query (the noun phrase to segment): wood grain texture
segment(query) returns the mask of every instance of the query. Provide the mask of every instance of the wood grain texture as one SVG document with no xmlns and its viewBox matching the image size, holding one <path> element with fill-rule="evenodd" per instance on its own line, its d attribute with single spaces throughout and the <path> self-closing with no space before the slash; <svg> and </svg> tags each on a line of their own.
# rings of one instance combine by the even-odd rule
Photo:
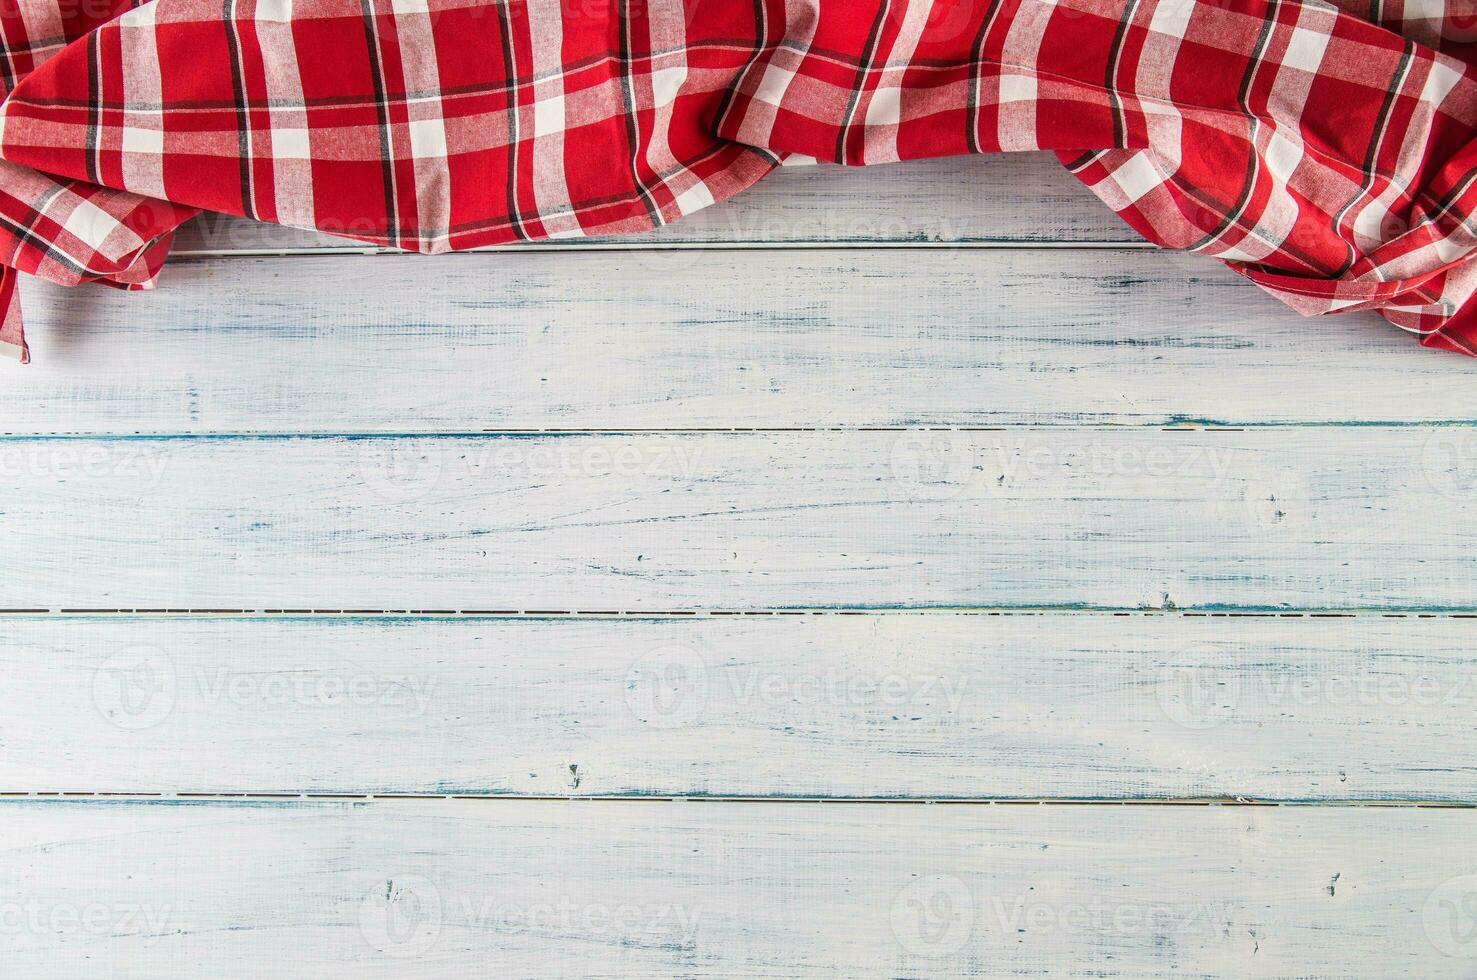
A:
<svg viewBox="0 0 1477 980">
<path fill-rule="evenodd" d="M 1009 157 L 858 170 L 786 170 L 745 196 L 649 237 L 440 258 L 332 255 L 362 247 L 240 221 L 202 221 L 179 238 L 184 253 L 153 295 L 25 286 L 36 363 L 1 384 L 0 545 L 1 793 L 165 793 L 170 799 L 0 800 L 0 973 L 42 977 L 315 976 L 1472 976 L 1477 957 L 1473 811 L 1347 806 L 1352 801 L 1474 802 L 1472 514 L 1477 459 L 1469 362 L 1423 351 L 1372 316 L 1304 321 L 1207 259 L 1151 251 L 1047 158 Z M 1338 806 L 917 805 L 919 800 L 1195 797 L 1243 797 Z M 882 610 L 881 606 L 1053 607 L 1011 616 Z M 478 795 L 484 799 L 272 800 L 270 794 Z M 1300 611 L 1295 618 L 1224 616 L 1225 607 Z M 446 617 L 445 610 L 511 610 L 525 615 Z M 1325 619 L 1316 609 L 1399 610 Z M 252 800 L 190 800 L 188 794 L 252 793 Z M 1089 607 L 1177 609 L 1115 616 Z M 766 798 L 663 803 L 660 796 Z M 194 612 L 66 614 L 69 609 Z"/>
<path fill-rule="evenodd" d="M 1007 432 L 840 432 L 286 439 L 23 439 L 0 442 L 0 608 L 644 611 L 880 606 L 1471 609 L 1474 603 L 1469 512 L 1474 478 L 1464 432 L 1446 429 L 1278 428 L 1240 431 L 1038 430 Z"/>
<path fill-rule="evenodd" d="M 20 975 L 92 975 L 114 963 L 138 978 L 254 974 L 302 977 L 589 976 L 966 976 L 1242 977 L 1471 976 L 1472 813 L 1465 811 L 661 803 L 521 803 L 431 801 L 397 803 L 8 803 L 0 806 L 0 876 L 8 885 L 6 966 Z"/>
<path fill-rule="evenodd" d="M 0 670 L 7 679 L 8 708 L 0 723 L 0 791 L 702 796 L 955 799 L 1217 797 L 1291 801 L 1388 800 L 1461 801 L 1477 798 L 1473 620 L 1197 618 L 1076 614 L 1014 617 L 894 614 L 857 616 L 670 619 L 174 619 L 146 618 L 9 619 L 0 633 Z"/>
<path fill-rule="evenodd" d="M 11 432 L 382 432 L 645 428 L 1072 424 L 1158 425 L 1189 420 L 1228 424 L 1463 421 L 1477 417 L 1468 361 L 1423 349 L 1371 314 L 1306 321 L 1207 258 L 1173 253 L 851 250 L 788 252 L 707 251 L 228 259 L 176 264 L 152 294 L 29 284 L 26 309 L 37 359 L 0 384 L 0 430 Z"/>
<path fill-rule="evenodd" d="M 619 242 L 639 246 L 696 243 L 774 244 L 861 243 L 882 245 L 947 242 L 1017 245 L 1095 244 L 1099 243 L 1144 244 L 1141 238 L 1059 165 L 1052 154 L 1023 153 L 987 157 L 952 158 L 864 168 L 831 166 L 783 168 L 743 194 L 653 232 L 634 236 L 616 236 L 561 243 L 564 248 Z M 217 215 L 203 215 L 180 230 L 174 250 L 176 254 L 235 254 L 289 250 L 363 250 L 365 246 L 344 239 Z"/>
</svg>

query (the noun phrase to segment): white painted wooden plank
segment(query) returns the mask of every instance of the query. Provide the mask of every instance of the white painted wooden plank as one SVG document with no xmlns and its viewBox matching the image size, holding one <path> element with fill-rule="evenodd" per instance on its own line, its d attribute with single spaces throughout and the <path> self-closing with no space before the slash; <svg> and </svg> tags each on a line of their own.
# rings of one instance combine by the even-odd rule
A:
<svg viewBox="0 0 1477 980">
<path fill-rule="evenodd" d="M 863 606 L 1283 607 L 1467 609 L 1474 607 L 1471 436 L 1466 429 L 1346 428 L 1163 431 L 1070 429 L 979 432 L 838 432 L 366 438 L 13 439 L 0 442 L 0 607 L 83 608 L 642 610 Z"/>
<path fill-rule="evenodd" d="M 0 430 L 11 432 L 335 432 L 435 430 L 1050 424 L 1103 423 L 1147 425 L 1192 418 L 1230 423 L 1471 420 L 1477 414 L 1468 360 L 1422 349 L 1372 314 L 1306 321 L 1207 258 L 1173 253 L 1105 252 L 855 251 L 745 252 L 709 251 L 239 259 L 177 264 L 154 294 L 29 285 L 25 299 L 37 360 L 6 371 L 0 390 Z"/>
<path fill-rule="evenodd" d="M 1234 977 L 1471 976 L 1477 870 L 1469 846 L 1477 818 L 1469 811 L 1336 809 L 432 801 L 384 803 L 55 803 L 0 804 L 7 969 L 28 977 L 123 975 L 136 978 L 239 975 L 322 977 L 569 976 L 968 976 Z"/>
<path fill-rule="evenodd" d="M 743 194 L 649 234 L 594 239 L 590 242 L 625 242 L 636 246 L 699 242 L 760 243 L 870 243 L 967 242 L 1009 244 L 1028 243 L 1141 243 L 1139 236 L 1061 167 L 1053 155 L 1031 153 L 935 160 L 866 168 L 786 167 Z M 362 245 L 334 237 L 216 215 L 205 215 L 183 228 L 177 238 L 175 254 L 223 254 L 287 250 L 363 249 Z M 563 247 L 580 247 L 582 242 L 564 242 Z"/>
<path fill-rule="evenodd" d="M 1477 621 L 1452 619 L 1182 618 L 1176 615 L 1003 617 L 950 614 L 560 620 L 11 618 L 0 633 L 0 671 L 6 678 L 7 708 L 0 720 L 0 791 L 604 795 L 961 799 L 1211 797 L 1293 800 L 1477 800 Z"/>
</svg>

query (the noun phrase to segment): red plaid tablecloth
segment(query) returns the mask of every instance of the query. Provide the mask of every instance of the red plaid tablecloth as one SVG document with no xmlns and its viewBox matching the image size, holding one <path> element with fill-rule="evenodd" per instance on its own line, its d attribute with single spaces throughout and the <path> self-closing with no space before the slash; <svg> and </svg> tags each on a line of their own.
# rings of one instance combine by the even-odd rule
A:
<svg viewBox="0 0 1477 980">
<path fill-rule="evenodd" d="M 0 6 L 0 302 L 0 345 L 25 355 L 13 269 L 68 283 L 96 280 L 131 289 L 152 286 L 176 226 L 201 209 L 237 214 L 427 253 L 518 240 L 624 232 L 661 225 L 739 192 L 791 157 L 854 165 L 955 154 L 1047 149 L 1150 241 L 1213 255 L 1306 315 L 1373 308 L 1429 346 L 1477 354 L 1477 223 L 1477 0 L 1277 0 L 153 0 L 5 0 Z"/>
</svg>

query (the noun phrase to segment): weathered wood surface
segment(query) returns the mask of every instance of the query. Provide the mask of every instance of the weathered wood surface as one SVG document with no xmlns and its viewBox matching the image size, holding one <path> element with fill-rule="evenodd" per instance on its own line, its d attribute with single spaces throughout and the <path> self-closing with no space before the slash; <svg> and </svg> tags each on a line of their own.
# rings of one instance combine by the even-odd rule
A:
<svg viewBox="0 0 1477 980">
<path fill-rule="evenodd" d="M 0 608 L 640 611 L 884 606 L 1472 609 L 1477 606 L 1469 515 L 1475 480 L 1468 432 L 1442 428 L 1299 428 L 1234 431 L 1028 430 L 1008 432 L 838 432 L 287 439 L 37 439 L 0 442 Z"/>
<path fill-rule="evenodd" d="M 25 287 L 37 361 L 0 386 L 0 654 L 11 698 L 0 728 L 0 853 L 0 972 L 42 977 L 581 975 L 604 976 L 1471 976 L 1477 953 L 1472 811 L 1348 806 L 1355 801 L 1473 803 L 1473 500 L 1477 487 L 1471 362 L 1422 350 L 1372 316 L 1304 321 L 1205 258 L 1150 251 L 1048 159 L 1017 157 L 853 171 L 784 171 L 745 196 L 648 238 L 441 258 L 331 254 L 360 247 L 233 221 L 196 226 L 155 294 Z M 1065 799 L 1142 800 L 1207 796 L 1325 804 L 1277 807 L 1067 804 Z M 267 799 L 272 794 L 381 796 L 353 802 Z M 254 800 L 191 802 L 189 794 L 252 793 Z M 1059 801 L 1028 807 L 957 802 L 1004 798 Z M 152 803 L 103 798 L 108 793 L 164 793 Z"/>
<path fill-rule="evenodd" d="M 25 296 L 36 361 L 0 384 L 0 432 L 336 432 L 1108 424 L 1446 422 L 1477 418 L 1471 363 L 1424 349 L 1371 313 L 1307 321 L 1205 257 L 1164 252 L 896 250 L 531 252 L 492 255 L 250 258 L 175 263 L 152 294 L 31 285 Z"/>
<path fill-rule="evenodd" d="M 9 707 L 0 722 L 0 791 L 807 797 L 892 799 L 1179 798 L 1463 801 L 1477 796 L 1476 621 L 1455 619 L 1187 618 L 1174 614 L 1012 616 L 890 614 L 642 619 L 225 619 L 129 617 L 7 619 L 0 644 Z"/>
<path fill-rule="evenodd" d="M 804 247 L 818 243 L 891 245 L 951 242 L 1004 246 L 1053 247 L 1063 243 L 1143 245 L 1141 238 L 1045 153 L 945 159 L 866 168 L 822 167 L 784 167 L 744 193 L 649 234 L 560 242 L 561 247 L 618 243 L 635 245 L 711 243 Z M 364 250 L 364 245 L 344 239 L 238 219 L 206 215 L 183 227 L 176 240 L 176 254 L 243 254 L 287 251 Z"/>
<path fill-rule="evenodd" d="M 1205 977 L 1470 976 L 1475 943 L 1468 932 L 1477 871 L 1470 854 L 1473 813 L 1423 810 L 652 803 L 516 803 L 441 800 L 397 803 L 0 803 L 0 879 L 8 885 L 6 969 L 24 976 L 98 975 L 119 964 L 133 977 L 223 976 L 366 977 L 526 976 L 1008 976 Z"/>
</svg>

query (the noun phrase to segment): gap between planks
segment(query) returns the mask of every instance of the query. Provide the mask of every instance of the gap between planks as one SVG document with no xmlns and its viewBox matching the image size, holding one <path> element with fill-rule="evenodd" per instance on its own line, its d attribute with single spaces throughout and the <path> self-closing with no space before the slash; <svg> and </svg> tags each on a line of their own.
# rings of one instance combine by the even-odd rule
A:
<svg viewBox="0 0 1477 980">
<path fill-rule="evenodd" d="M 254 608 L 158 608 L 28 607 L 0 608 L 0 616 L 88 618 L 129 616 L 210 617 L 273 620 L 298 618 L 487 619 L 652 619 L 746 617 L 795 617 L 915 615 L 989 617 L 1053 617 L 1062 616 L 1215 618 L 1408 619 L 1477 619 L 1477 609 L 1405 610 L 1368 609 L 1312 609 L 1290 610 L 1263 608 L 1218 609 L 1209 607 L 1187 608 L 1035 607 L 893 607 L 749 609 L 622 610 L 412 609 Z"/>
<path fill-rule="evenodd" d="M 1374 429 L 1463 429 L 1477 427 L 1477 419 L 1451 419 L 1431 421 L 1321 421 L 1233 423 L 1213 420 L 1190 420 L 1169 425 L 1145 426 L 1117 423 L 1029 423 L 993 426 L 913 426 L 713 427 L 653 428 L 629 427 L 616 429 L 558 428 L 399 430 L 274 431 L 216 430 L 197 432 L 83 432 L 73 431 L 32 432 L 0 431 L 0 440 L 16 442 L 39 441 L 118 442 L 239 440 L 244 441 L 462 439 L 474 438 L 511 439 L 550 437 L 605 437 L 742 435 L 849 434 L 929 432 L 948 433 L 1112 432 L 1123 433 L 1243 433 L 1248 431 L 1361 428 Z"/>
<path fill-rule="evenodd" d="M 991 240 L 961 241 L 820 241 L 812 242 L 775 240 L 747 242 L 592 242 L 581 244 L 512 243 L 439 253 L 437 257 L 494 253 L 541 252 L 554 253 L 609 252 L 617 253 L 698 251 L 703 252 L 800 251 L 835 251 L 839 252 L 929 250 L 1010 251 L 1155 251 L 1164 249 L 1151 242 Z M 272 257 L 337 257 L 347 255 L 384 256 L 416 256 L 422 254 L 390 248 L 347 243 L 343 245 L 322 245 L 225 249 L 180 250 L 171 253 L 171 261 L 195 261 L 222 258 Z"/>
<path fill-rule="evenodd" d="M 1083 798 L 1063 797 L 1016 798 L 940 798 L 761 796 L 702 796 L 614 794 L 604 795 L 377 793 L 332 793 L 137 791 L 0 791 L 0 799 L 139 802 L 174 802 L 331 801 L 393 804 L 397 801 L 446 801 L 511 804 L 537 802 L 561 802 L 573 804 L 628 804 L 679 803 L 737 805 L 762 804 L 847 806 L 948 807 L 1235 807 L 1240 808 L 1477 810 L 1477 801 L 1439 801 L 1387 799 L 1375 800 L 1277 800 L 1242 797 Z"/>
<path fill-rule="evenodd" d="M 568 428 L 381 431 L 377 430 L 280 432 L 241 430 L 164 433 L 129 432 L 113 433 L 66 432 L 42 433 L 0 432 L 0 437 L 13 441 L 66 440 L 83 441 L 255 440 L 344 439 L 459 439 L 472 437 L 513 438 L 556 436 L 598 436 L 753 434 L 957 432 L 975 433 L 1044 430 L 1065 432 L 1103 430 L 1181 432 L 1243 432 L 1252 429 L 1325 427 L 1331 425 L 1343 427 L 1344 423 L 1311 422 L 1232 425 L 1214 422 L 1188 423 L 1151 427 L 1104 423 L 1100 424 L 1058 423 L 982 427 L 940 426 L 685 427 L 681 428 L 635 427 L 612 429 Z M 1441 422 L 1356 423 L 1363 427 L 1466 427 L 1473 422 L 1448 420 Z"/>
</svg>

